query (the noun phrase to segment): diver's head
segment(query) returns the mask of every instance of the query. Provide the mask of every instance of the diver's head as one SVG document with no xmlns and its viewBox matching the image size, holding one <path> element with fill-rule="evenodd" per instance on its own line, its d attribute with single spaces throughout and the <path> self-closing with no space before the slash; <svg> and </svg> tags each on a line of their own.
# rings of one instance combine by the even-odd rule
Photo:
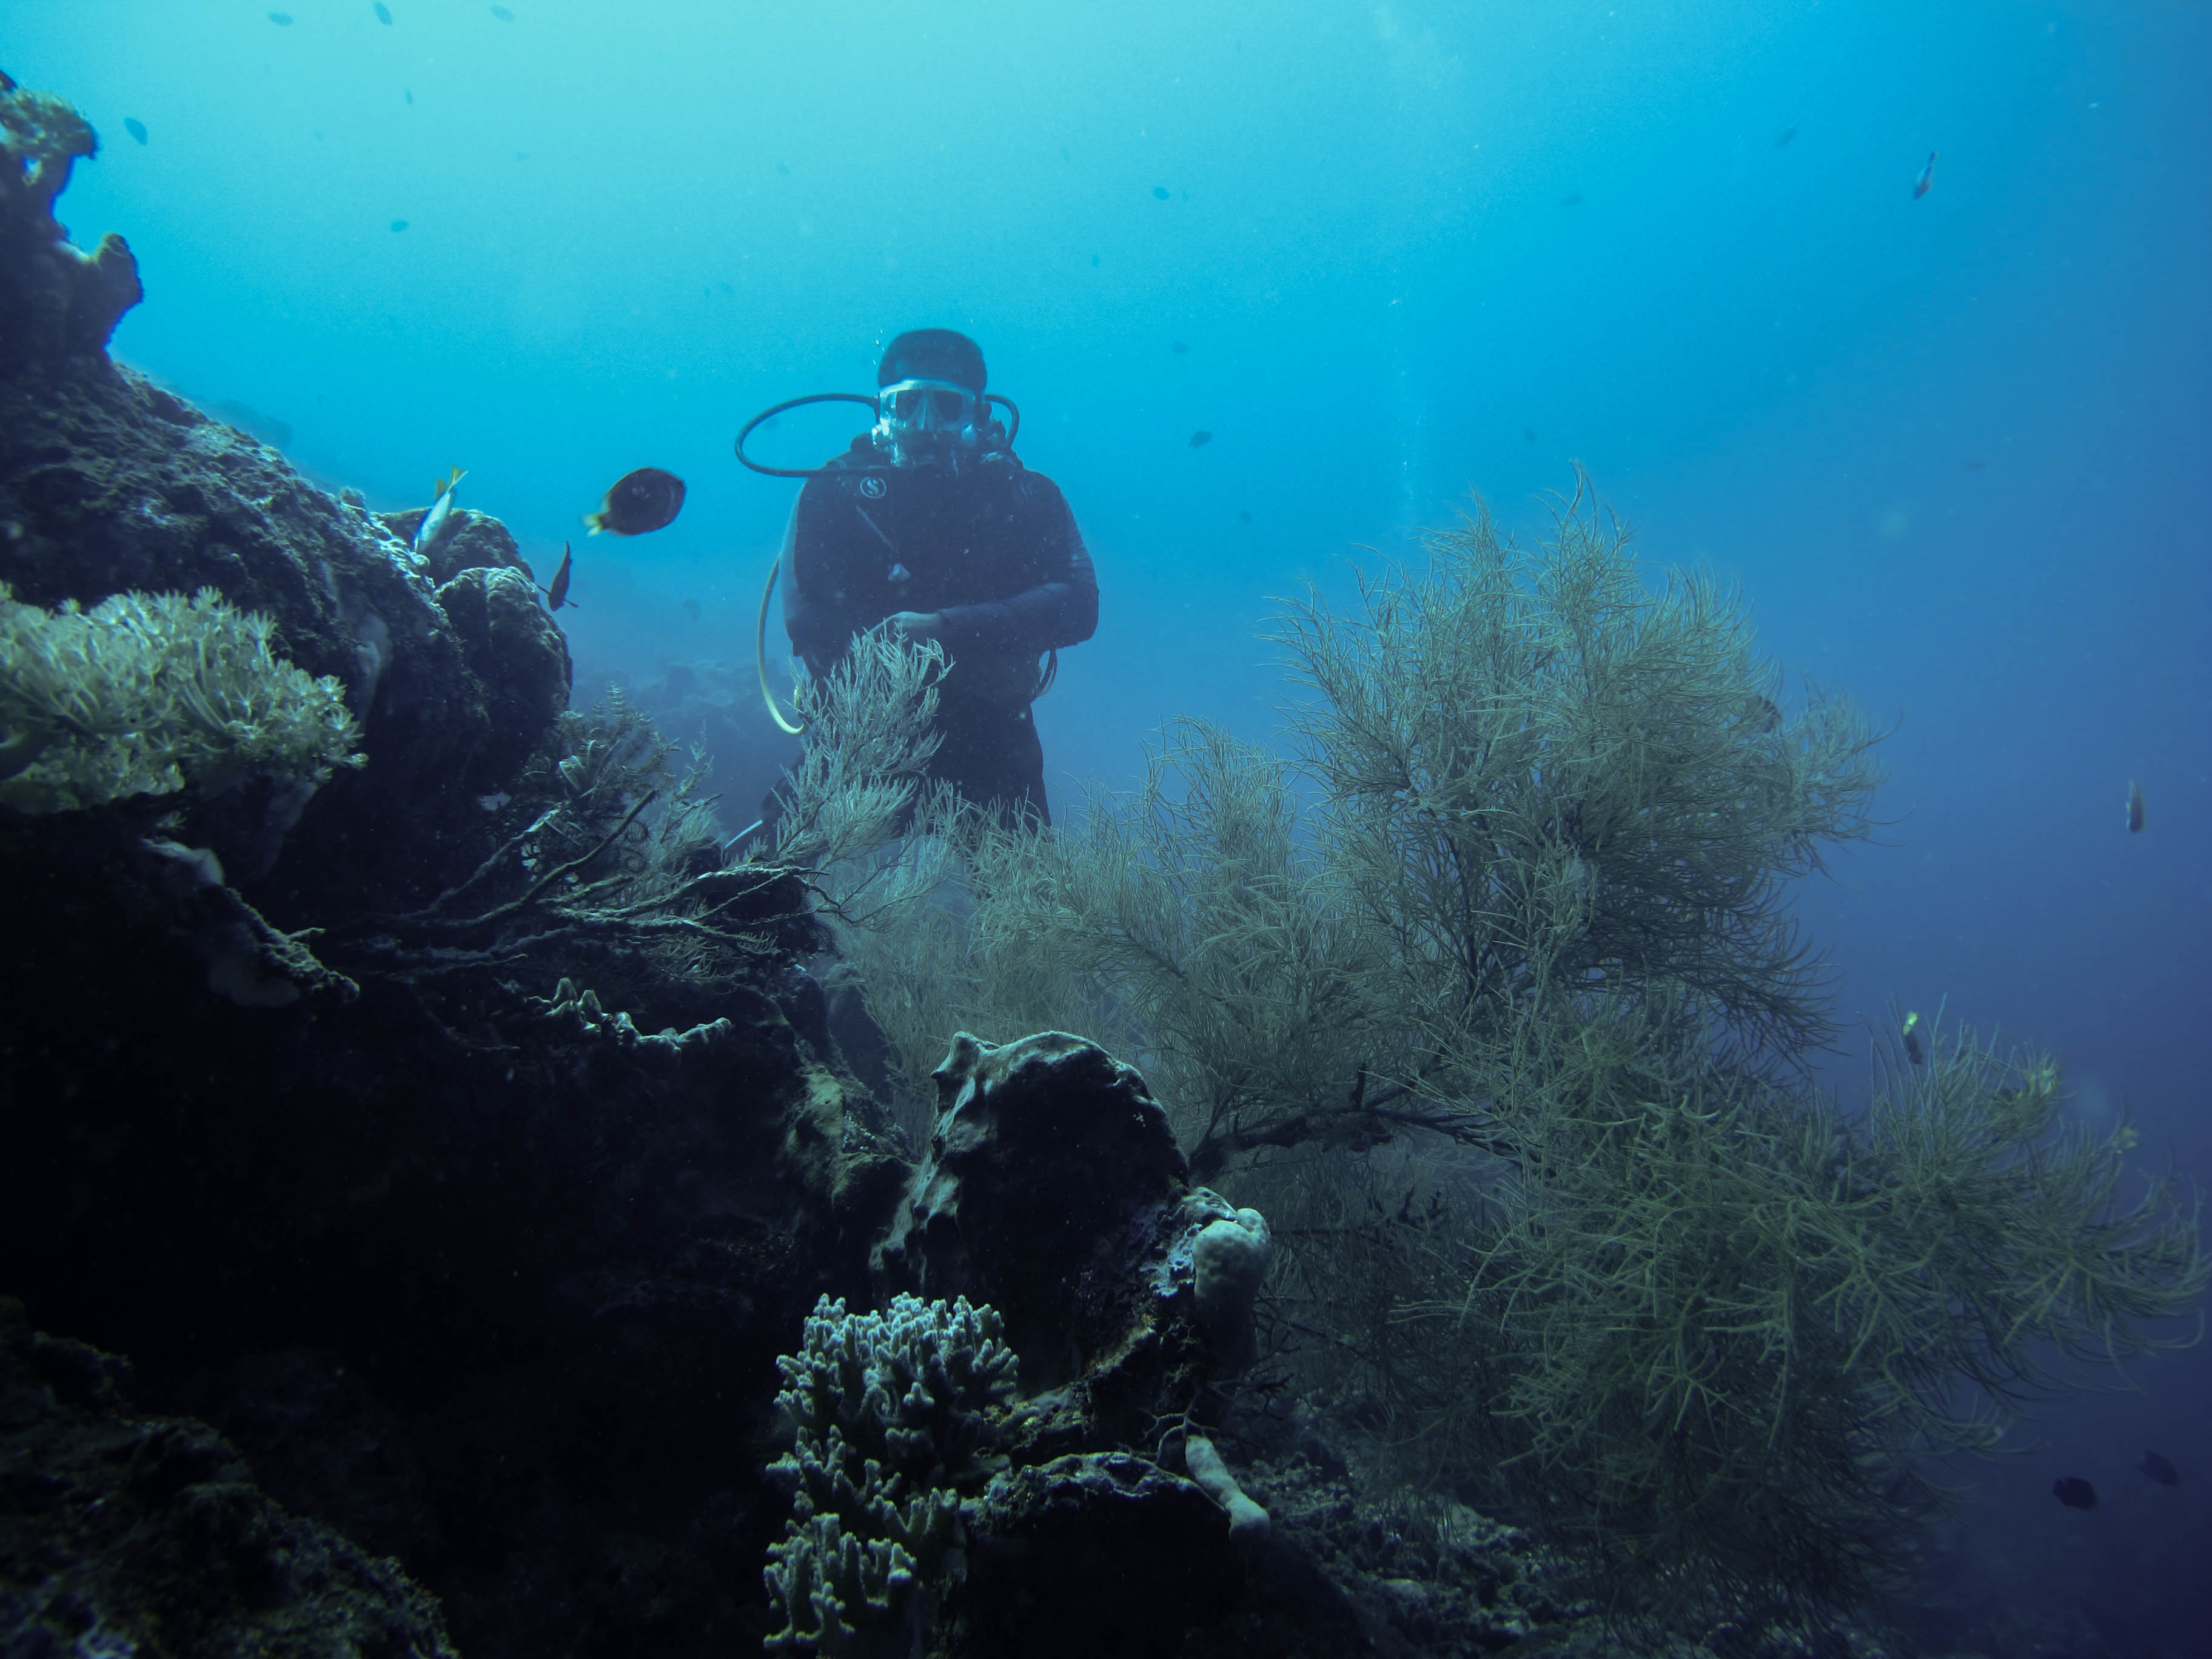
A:
<svg viewBox="0 0 2212 1659">
<path fill-rule="evenodd" d="M 871 434 L 876 446 L 896 465 L 949 464 L 956 466 L 988 435 L 993 424 L 985 397 L 986 369 L 980 347 L 963 334 L 945 329 L 921 329 L 901 333 L 887 347 L 878 366 L 878 422 Z"/>
</svg>

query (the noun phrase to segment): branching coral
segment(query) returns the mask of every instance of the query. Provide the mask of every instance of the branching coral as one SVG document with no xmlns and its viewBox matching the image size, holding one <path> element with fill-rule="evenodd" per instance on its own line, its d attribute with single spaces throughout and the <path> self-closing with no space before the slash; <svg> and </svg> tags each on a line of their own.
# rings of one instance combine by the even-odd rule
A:
<svg viewBox="0 0 2212 1659">
<path fill-rule="evenodd" d="M 133 795 L 167 793 L 191 785 L 208 795 L 255 773 L 318 785 L 337 767 L 365 763 L 353 746 L 359 734 L 336 678 L 311 677 L 272 652 L 273 619 L 237 610 L 211 588 L 192 595 L 120 592 L 87 612 L 69 603 L 56 613 L 15 601 L 0 584 L 0 803 L 34 814 L 92 806 Z"/>
<path fill-rule="evenodd" d="M 784 1624 L 765 1644 L 769 1653 L 879 1656 L 896 1659 L 918 1652 L 940 1598 L 962 1571 L 961 1492 L 976 1487 L 1004 1464 L 991 1454 L 994 1415 L 1013 1394 L 1016 1363 L 992 1309 L 898 1295 L 885 1314 L 848 1315 L 843 1302 L 823 1297 L 806 1322 L 802 1352 L 778 1359 L 787 1385 L 777 1399 L 795 1428 L 795 1446 L 770 1469 L 794 1489 L 794 1511 L 784 1540 L 771 1547 L 765 1580 L 774 1613 Z"/>
</svg>

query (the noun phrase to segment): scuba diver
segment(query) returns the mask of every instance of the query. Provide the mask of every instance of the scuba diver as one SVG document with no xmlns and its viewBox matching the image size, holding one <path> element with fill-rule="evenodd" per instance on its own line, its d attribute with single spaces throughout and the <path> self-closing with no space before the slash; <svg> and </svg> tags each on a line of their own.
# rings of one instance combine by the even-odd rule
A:
<svg viewBox="0 0 2212 1659">
<path fill-rule="evenodd" d="M 788 572 L 783 620 L 793 649 L 815 677 L 830 674 L 859 634 L 885 620 L 908 640 L 940 642 L 951 664 L 938 687 L 939 746 L 927 775 L 951 783 L 969 801 L 1049 823 L 1041 746 L 1030 705 L 1049 684 L 1058 650 L 1091 637 L 1099 599 L 1092 564 L 1066 502 L 1051 479 L 1022 466 L 1006 427 L 993 416 L 982 352 L 972 339 L 948 329 L 904 331 L 890 342 L 878 366 L 877 423 L 822 468 L 810 469 L 787 526 L 781 566 Z"/>
</svg>

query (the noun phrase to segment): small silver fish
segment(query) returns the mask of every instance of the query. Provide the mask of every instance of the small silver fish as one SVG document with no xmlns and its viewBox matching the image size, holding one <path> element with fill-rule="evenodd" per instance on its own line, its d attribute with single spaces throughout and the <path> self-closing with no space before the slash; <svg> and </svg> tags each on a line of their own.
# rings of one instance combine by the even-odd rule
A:
<svg viewBox="0 0 2212 1659">
<path fill-rule="evenodd" d="M 2146 826 L 2147 819 L 2144 799 L 2138 783 L 2130 779 L 2127 799 L 2127 825 L 2130 833 L 2141 833 Z"/>
<path fill-rule="evenodd" d="M 467 475 L 464 470 L 454 466 L 448 477 L 434 485 L 435 494 L 433 504 L 419 524 L 411 543 L 411 550 L 419 555 L 425 554 L 444 529 L 453 507 L 454 491 L 459 481 Z"/>
</svg>

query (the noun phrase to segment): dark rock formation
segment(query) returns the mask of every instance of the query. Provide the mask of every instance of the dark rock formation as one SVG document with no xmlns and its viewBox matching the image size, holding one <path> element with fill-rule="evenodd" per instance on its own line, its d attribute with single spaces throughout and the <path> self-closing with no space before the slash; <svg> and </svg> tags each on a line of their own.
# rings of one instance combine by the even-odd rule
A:
<svg viewBox="0 0 2212 1659">
<path fill-rule="evenodd" d="M 999 1477 L 971 1511 L 970 1576 L 957 1604 L 955 1651 L 969 1659 L 998 1659 L 1048 1653 L 1067 1659 L 1118 1659 L 1118 1656 L 1176 1653 L 1188 1627 L 1216 1622 L 1237 1604 L 1243 1586 L 1243 1565 L 1229 1545 L 1227 1518 L 1197 1487 L 1139 1457 L 1111 1452 L 1065 1456 Z"/>
<path fill-rule="evenodd" d="M 0 72 L 0 376 L 24 365 L 53 369 L 76 357 L 100 356 L 122 314 L 143 296 L 133 258 L 121 236 L 110 233 L 90 256 L 76 248 L 51 212 L 54 200 L 67 184 L 76 160 L 97 154 L 98 142 L 88 123 L 62 99 L 24 89 Z"/>
<path fill-rule="evenodd" d="M 57 226 L 26 239 L 21 215 L 0 228 L 0 302 L 12 347 L 0 366 L 0 580 L 44 606 L 127 590 L 211 587 L 274 620 L 279 655 L 343 682 L 369 761 L 299 802 L 243 790 L 127 799 L 86 811 L 0 817 L 0 1291 L 22 1297 L 44 1327 L 132 1356 L 149 1405 L 209 1419 L 286 1504 L 402 1562 L 442 1599 L 459 1646 L 475 1656 L 741 1651 L 763 1625 L 761 1563 L 784 1505 L 763 1483 L 775 1366 L 819 1293 L 856 1289 L 910 1166 L 883 1115 L 843 1071 L 806 958 L 822 942 L 802 884 L 778 871 L 723 871 L 708 847 L 655 839 L 653 742 L 633 723 L 567 714 L 568 655 L 502 526 L 465 514 L 422 559 L 384 521 L 309 484 L 276 454 L 106 359 Z M 206 1589 L 248 1616 L 268 1589 L 243 1568 Z M 69 1510 L 33 1515 L 27 1549 L 67 1547 Z M 281 1542 L 283 1522 L 255 1508 L 238 1525 Z M 10 1566 L 0 1599 L 44 1582 Z"/>
<path fill-rule="evenodd" d="M 238 1451 L 204 1423 L 137 1415 L 130 1399 L 128 1363 L 86 1346 L 33 1333 L 19 1303 L 0 1297 L 0 1651 L 11 1656 L 167 1654 L 184 1659 L 224 1659 L 246 1652 L 280 1659 L 453 1659 L 436 1603 L 391 1559 L 372 1557 L 326 1527 L 289 1514 L 259 1488 Z"/>
<path fill-rule="evenodd" d="M 1138 1073 L 1081 1038 L 1050 1032 L 995 1048 L 962 1033 L 937 1075 L 941 1108 L 927 1158 L 878 1259 L 886 1288 L 943 1299 L 963 1294 L 997 1308 L 1024 1362 L 1023 1381 L 1030 1389 L 1066 1382 L 1127 1334 L 1144 1285 L 1131 1265 L 1146 1252 L 1187 1186 L 1187 1169 L 1164 1114 Z"/>
</svg>

